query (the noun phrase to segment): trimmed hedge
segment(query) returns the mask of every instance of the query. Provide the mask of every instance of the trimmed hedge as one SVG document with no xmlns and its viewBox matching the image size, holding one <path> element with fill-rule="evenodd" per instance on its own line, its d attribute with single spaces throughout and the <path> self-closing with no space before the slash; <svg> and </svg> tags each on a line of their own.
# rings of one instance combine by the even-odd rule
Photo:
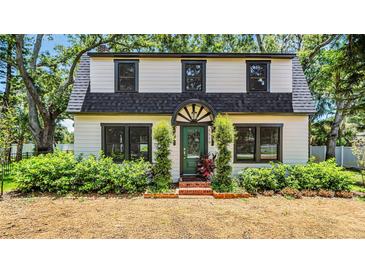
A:
<svg viewBox="0 0 365 274">
<path fill-rule="evenodd" d="M 354 183 L 353 178 L 350 173 L 345 170 L 341 167 L 337 166 L 335 160 L 332 159 L 327 161 L 318 163 L 310 162 L 306 165 L 293 165 L 277 164 L 271 163 L 271 168 L 248 168 L 241 171 L 238 177 L 239 186 L 245 188 L 247 192 L 254 194 L 265 191 L 270 190 L 278 192 L 286 188 L 301 190 L 315 190 L 324 189 L 334 191 L 346 191 L 350 190 L 350 185 Z"/>
<path fill-rule="evenodd" d="M 62 194 L 72 191 L 86 193 L 94 192 L 101 193 L 136 193 L 145 191 L 150 182 L 151 164 L 142 160 L 134 161 L 126 161 L 121 164 L 114 163 L 112 159 L 101 154 L 98 158 L 91 156 L 87 158 L 76 160 L 73 154 L 57 151 L 51 154 L 41 155 L 23 160 L 16 164 L 14 168 L 14 179 L 18 186 L 18 190 L 24 193 L 33 192 L 48 192 Z"/>
</svg>

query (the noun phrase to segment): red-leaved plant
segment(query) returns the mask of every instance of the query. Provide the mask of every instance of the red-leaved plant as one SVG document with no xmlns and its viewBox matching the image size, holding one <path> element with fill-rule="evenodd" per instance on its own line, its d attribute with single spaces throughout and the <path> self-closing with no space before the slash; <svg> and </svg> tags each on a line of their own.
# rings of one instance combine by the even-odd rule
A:
<svg viewBox="0 0 365 274">
<path fill-rule="evenodd" d="M 215 167 L 215 163 L 214 163 L 216 156 L 217 155 L 212 154 L 208 154 L 200 157 L 200 159 L 197 165 L 197 171 L 198 175 L 205 179 L 210 181 L 212 177 Z"/>
</svg>

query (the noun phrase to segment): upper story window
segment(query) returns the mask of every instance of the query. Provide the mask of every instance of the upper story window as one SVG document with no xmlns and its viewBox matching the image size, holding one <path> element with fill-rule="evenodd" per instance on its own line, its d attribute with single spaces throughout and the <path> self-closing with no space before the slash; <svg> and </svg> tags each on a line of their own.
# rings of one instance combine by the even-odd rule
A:
<svg viewBox="0 0 365 274">
<path fill-rule="evenodd" d="M 138 92 L 138 61 L 136 60 L 116 60 L 115 63 L 115 91 L 126 92 Z"/>
<path fill-rule="evenodd" d="M 269 91 L 270 89 L 269 81 L 270 69 L 270 61 L 247 61 L 247 91 Z"/>
<path fill-rule="evenodd" d="M 206 61 L 182 61 L 182 79 L 183 83 L 182 85 L 183 91 L 192 92 L 201 92 L 205 91 L 205 69 Z"/>
</svg>

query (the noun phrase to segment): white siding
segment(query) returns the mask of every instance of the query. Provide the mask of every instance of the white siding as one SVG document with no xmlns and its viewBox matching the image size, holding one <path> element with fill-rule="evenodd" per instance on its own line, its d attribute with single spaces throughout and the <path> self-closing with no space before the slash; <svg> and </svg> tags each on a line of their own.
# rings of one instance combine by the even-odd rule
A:
<svg viewBox="0 0 365 274">
<path fill-rule="evenodd" d="M 272 60 L 271 61 L 271 65 L 270 74 L 271 72 L 270 81 L 270 91 L 273 92 L 292 92 L 292 64 L 290 59 L 274 59 Z"/>
<path fill-rule="evenodd" d="M 83 154 L 85 156 L 92 155 L 98 155 L 102 148 L 101 143 L 101 123 L 150 123 L 155 124 L 159 121 L 164 120 L 171 121 L 171 116 L 147 116 L 139 115 L 141 116 L 131 115 L 100 116 L 92 115 L 75 115 L 74 120 L 74 133 L 75 137 L 74 144 L 74 149 L 75 155 Z M 175 182 L 179 179 L 180 169 L 179 162 L 180 152 L 179 148 L 180 144 L 178 137 L 175 146 L 171 145 L 172 174 Z M 156 145 L 154 141 L 152 141 L 152 152 L 156 150 Z M 180 136 L 179 126 L 176 129 L 176 136 Z"/>
<path fill-rule="evenodd" d="M 181 69 L 181 59 L 177 58 L 139 58 L 139 92 L 181 92 L 182 88 Z M 246 92 L 246 60 L 250 59 L 230 58 L 208 58 L 206 65 L 206 92 Z M 114 92 L 114 63 L 113 58 L 92 58 L 90 64 L 91 68 L 91 92 Z M 271 92 L 292 92 L 292 70 L 291 59 L 272 59 L 270 67 L 270 88 Z"/>
<path fill-rule="evenodd" d="M 114 63 L 113 59 L 109 58 L 91 58 L 90 67 L 90 92 L 114 92 Z"/>
<path fill-rule="evenodd" d="M 181 92 L 181 78 L 182 74 L 181 69 L 181 61 L 174 59 L 141 59 L 139 63 L 139 92 Z"/>
<path fill-rule="evenodd" d="M 241 59 L 208 59 L 206 66 L 206 92 L 241 92 L 246 91 L 246 63 Z"/>
</svg>

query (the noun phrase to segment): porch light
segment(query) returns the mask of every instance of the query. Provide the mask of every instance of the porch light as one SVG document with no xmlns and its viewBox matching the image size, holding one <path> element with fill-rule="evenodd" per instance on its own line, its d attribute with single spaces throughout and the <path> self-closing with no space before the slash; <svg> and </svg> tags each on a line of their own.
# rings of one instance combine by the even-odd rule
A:
<svg viewBox="0 0 365 274">
<path fill-rule="evenodd" d="M 194 121 L 198 120 L 197 119 L 197 112 L 195 111 L 194 110 L 191 114 L 193 122 Z"/>
</svg>

